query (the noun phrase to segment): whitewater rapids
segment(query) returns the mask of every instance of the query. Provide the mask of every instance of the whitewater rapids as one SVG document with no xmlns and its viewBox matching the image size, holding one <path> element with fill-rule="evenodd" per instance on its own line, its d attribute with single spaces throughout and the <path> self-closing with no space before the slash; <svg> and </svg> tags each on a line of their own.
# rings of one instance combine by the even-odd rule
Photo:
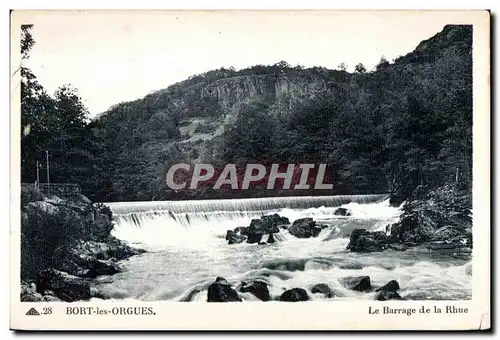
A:
<svg viewBox="0 0 500 340">
<path fill-rule="evenodd" d="M 206 290 L 217 276 L 223 276 L 236 287 L 240 282 L 257 279 L 267 282 L 271 296 L 280 296 L 285 290 L 298 287 L 306 289 L 312 300 L 326 299 L 320 294 L 311 294 L 311 286 L 320 283 L 326 283 L 333 289 L 336 299 L 374 299 L 374 293 L 362 293 L 348 290 L 340 284 L 339 279 L 348 276 L 368 275 L 374 287 L 381 286 L 391 280 L 397 280 L 401 286 L 400 294 L 403 298 L 417 300 L 454 300 L 471 298 L 472 267 L 470 261 L 412 251 L 359 254 L 346 251 L 350 232 L 357 228 L 385 231 L 386 226 L 397 221 L 401 212 L 399 208 L 391 207 L 385 195 L 365 195 L 359 196 L 291 197 L 229 200 L 213 200 L 162 202 L 123 202 L 106 204 L 112 209 L 115 219 L 114 236 L 149 252 L 121 262 L 125 272 L 98 279 L 99 290 L 112 299 L 163 300 L 206 302 Z M 244 243 L 229 245 L 225 239 L 226 231 L 241 226 L 249 226 L 251 219 L 274 213 L 285 216 L 291 221 L 305 217 L 313 217 L 318 223 L 328 225 L 317 238 L 299 239 L 282 230 L 275 235 L 278 242 L 266 245 L 248 244 Z M 353 215 L 347 217 L 333 215 L 338 206 L 349 209 Z M 245 301 L 257 300 L 251 293 L 239 293 Z"/>
</svg>

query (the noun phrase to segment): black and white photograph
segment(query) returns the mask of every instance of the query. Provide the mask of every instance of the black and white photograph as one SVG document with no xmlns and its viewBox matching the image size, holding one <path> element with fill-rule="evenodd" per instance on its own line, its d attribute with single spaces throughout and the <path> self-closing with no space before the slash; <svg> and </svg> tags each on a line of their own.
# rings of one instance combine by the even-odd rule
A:
<svg viewBox="0 0 500 340">
<path fill-rule="evenodd" d="M 477 226 L 476 175 L 489 184 L 489 163 L 478 164 L 476 119 L 489 120 L 488 98 L 478 110 L 475 76 L 490 67 L 476 68 L 476 38 L 489 33 L 489 12 L 471 11 L 472 22 L 453 12 L 313 11 L 31 11 L 30 20 L 16 20 L 12 67 L 12 90 L 19 102 L 19 115 L 12 115 L 18 171 L 15 176 L 19 197 L 11 197 L 19 215 L 18 274 L 19 294 L 11 298 L 21 302 L 30 320 L 50 319 L 57 305 L 65 317 L 101 315 L 158 316 L 161 312 L 152 303 L 181 303 L 186 306 L 229 305 L 290 306 L 314 304 L 367 303 L 360 317 L 383 313 L 386 318 L 430 313 L 466 318 L 471 308 L 459 302 L 475 300 L 476 250 L 489 262 L 489 248 L 477 243 L 478 226 L 489 236 L 489 225 Z M 91 307 L 102 302 L 121 307 L 102 309 Z M 489 146 L 489 131 L 485 131 L 483 145 Z M 407 308 L 404 303 L 420 302 Z"/>
</svg>

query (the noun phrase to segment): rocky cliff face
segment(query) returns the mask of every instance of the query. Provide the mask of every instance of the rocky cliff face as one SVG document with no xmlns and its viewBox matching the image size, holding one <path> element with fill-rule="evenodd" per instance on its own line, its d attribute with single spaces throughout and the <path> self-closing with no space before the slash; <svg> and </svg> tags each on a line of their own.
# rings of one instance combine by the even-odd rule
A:
<svg viewBox="0 0 500 340">
<path fill-rule="evenodd" d="M 229 112 L 235 110 L 243 104 L 250 101 L 268 97 L 273 99 L 276 98 L 276 91 L 275 86 L 276 80 L 266 75 L 261 75 L 257 76 L 238 76 L 219 80 L 201 89 L 200 94 L 200 100 L 211 102 L 216 102 L 220 109 Z"/>
<path fill-rule="evenodd" d="M 184 118 L 209 116 L 216 117 L 222 114 L 235 114 L 244 105 L 250 102 L 265 100 L 272 102 L 281 102 L 286 100 L 291 96 L 299 96 L 324 91 L 327 87 L 327 82 L 323 77 L 298 70 L 300 71 L 287 74 L 283 71 L 278 74 L 246 75 L 236 75 L 210 82 L 201 82 L 189 87 L 186 92 L 172 101 L 174 107 L 182 113 L 179 118 L 181 122 Z"/>
<path fill-rule="evenodd" d="M 454 45 L 463 45 L 465 46 L 470 45 L 472 38 L 472 25 L 446 25 L 443 30 L 434 36 L 427 40 L 422 41 L 416 48 L 414 52 L 426 52 L 443 50 Z"/>
</svg>

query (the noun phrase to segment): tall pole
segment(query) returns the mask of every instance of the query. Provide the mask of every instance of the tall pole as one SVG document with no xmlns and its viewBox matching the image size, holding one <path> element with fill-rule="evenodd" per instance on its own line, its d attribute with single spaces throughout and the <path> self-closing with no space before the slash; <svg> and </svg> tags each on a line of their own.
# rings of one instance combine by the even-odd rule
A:
<svg viewBox="0 0 500 340">
<path fill-rule="evenodd" d="M 48 186 L 50 183 L 50 179 L 49 172 L 50 172 L 49 165 L 49 161 L 48 150 L 46 150 L 46 157 L 47 173 L 47 182 Z"/>
<path fill-rule="evenodd" d="M 36 161 L 36 187 L 39 188 L 40 179 L 39 176 L 39 171 L 40 165 L 38 161 Z"/>
</svg>

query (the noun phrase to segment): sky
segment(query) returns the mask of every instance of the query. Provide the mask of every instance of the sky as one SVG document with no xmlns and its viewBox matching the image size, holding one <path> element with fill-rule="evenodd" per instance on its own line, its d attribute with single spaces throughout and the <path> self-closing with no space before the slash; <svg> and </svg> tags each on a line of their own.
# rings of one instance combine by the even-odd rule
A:
<svg viewBox="0 0 500 340">
<path fill-rule="evenodd" d="M 441 31 L 446 24 L 453 23 L 453 15 L 431 12 L 368 12 L 354 11 L 346 12 L 324 11 L 253 11 L 200 12 L 192 11 L 95 12 L 89 11 L 55 12 L 32 12 L 23 19 L 23 23 L 34 23 L 32 34 L 36 43 L 26 64 L 34 73 L 45 88 L 52 94 L 60 85 L 70 84 L 77 88 L 91 116 L 95 116 L 117 103 L 134 100 L 196 74 L 219 68 L 232 66 L 239 69 L 258 64 L 268 65 L 284 60 L 293 66 L 299 64 L 306 67 L 319 66 L 335 69 L 342 62 L 348 65 L 348 70 L 352 71 L 357 63 L 363 63 L 370 71 L 384 55 L 389 61 L 410 52 L 422 41 Z"/>
</svg>

